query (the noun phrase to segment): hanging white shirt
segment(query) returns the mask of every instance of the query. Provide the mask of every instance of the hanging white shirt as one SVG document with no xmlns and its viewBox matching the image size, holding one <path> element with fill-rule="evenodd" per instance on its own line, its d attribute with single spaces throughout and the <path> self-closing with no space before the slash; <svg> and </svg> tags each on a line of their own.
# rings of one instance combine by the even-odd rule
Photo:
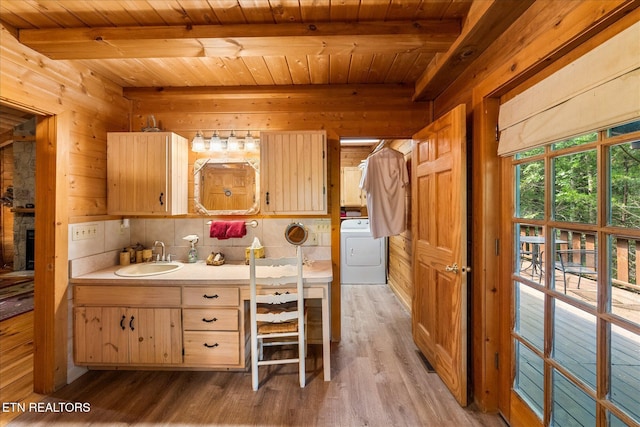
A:
<svg viewBox="0 0 640 427">
<path fill-rule="evenodd" d="M 359 187 L 366 192 L 367 204 L 371 233 L 374 238 L 396 235 L 402 233 L 406 228 L 406 216 L 405 209 L 406 191 L 409 181 L 404 155 L 399 151 L 386 147 L 368 156 Z"/>
</svg>

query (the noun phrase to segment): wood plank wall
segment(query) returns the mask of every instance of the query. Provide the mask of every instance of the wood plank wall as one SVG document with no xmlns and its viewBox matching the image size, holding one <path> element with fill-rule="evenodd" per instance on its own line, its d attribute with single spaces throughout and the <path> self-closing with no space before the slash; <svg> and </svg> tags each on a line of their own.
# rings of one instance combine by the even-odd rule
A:
<svg viewBox="0 0 640 427">
<path fill-rule="evenodd" d="M 46 194 L 36 194 L 36 238 L 35 305 L 40 308 L 35 313 L 35 357 L 34 386 L 36 391 L 46 393 L 66 384 L 68 337 L 67 295 L 68 279 L 67 262 L 68 254 L 67 239 L 69 218 L 76 216 L 87 217 L 106 214 L 106 131 L 129 130 L 129 102 L 124 98 L 120 87 L 84 68 L 64 61 L 53 61 L 20 44 L 16 39 L 14 30 L 0 25 L 0 102 L 45 117 L 38 126 L 41 132 L 35 161 L 40 165 L 36 174 L 36 191 L 45 190 Z M 49 175 L 38 177 L 45 169 Z"/>
</svg>

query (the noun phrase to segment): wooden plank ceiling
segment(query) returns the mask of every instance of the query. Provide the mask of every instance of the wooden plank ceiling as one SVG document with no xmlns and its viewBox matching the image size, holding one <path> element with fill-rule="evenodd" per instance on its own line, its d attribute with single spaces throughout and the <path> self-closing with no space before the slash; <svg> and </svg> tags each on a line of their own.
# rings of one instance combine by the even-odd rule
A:
<svg viewBox="0 0 640 427">
<path fill-rule="evenodd" d="M 532 0 L 196 0 L 113 0 L 106 1 L 34 0 L 1 0 L 0 5 L 0 21 L 15 32 L 22 43 L 53 59 L 78 62 L 123 87 L 214 87 L 373 84 L 400 84 L 418 88 L 413 100 L 432 98 L 445 88 L 460 71 L 460 64 L 473 59 L 529 6 Z"/>
</svg>

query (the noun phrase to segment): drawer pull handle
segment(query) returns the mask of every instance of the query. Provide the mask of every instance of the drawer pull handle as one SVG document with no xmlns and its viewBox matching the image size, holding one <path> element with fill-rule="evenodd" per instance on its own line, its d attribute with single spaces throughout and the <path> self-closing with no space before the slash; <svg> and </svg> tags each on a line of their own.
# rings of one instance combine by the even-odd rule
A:
<svg viewBox="0 0 640 427">
<path fill-rule="evenodd" d="M 120 326 L 122 330 L 125 330 L 126 328 L 124 324 L 124 322 L 126 318 L 126 317 L 127 316 L 123 315 L 120 322 Z"/>
<path fill-rule="evenodd" d="M 208 348 L 214 348 L 220 346 L 218 345 L 220 344 L 216 343 L 212 345 L 210 345 L 206 343 L 204 343 L 204 346 Z"/>
<path fill-rule="evenodd" d="M 130 323 L 129 321 L 129 326 L 132 332 L 134 330 L 134 326 L 133 324 L 134 320 L 134 316 L 131 316 Z"/>
<path fill-rule="evenodd" d="M 213 296 L 205 294 L 202 296 L 207 299 L 215 299 L 219 297 L 218 294 L 212 295 Z"/>
<path fill-rule="evenodd" d="M 164 198 L 164 193 L 161 192 L 159 198 L 159 202 L 162 207 L 164 205 L 163 196 Z"/>
<path fill-rule="evenodd" d="M 217 321 L 218 319 L 214 317 L 215 318 L 210 319 L 202 318 L 202 321 L 205 322 L 209 323 Z"/>
</svg>

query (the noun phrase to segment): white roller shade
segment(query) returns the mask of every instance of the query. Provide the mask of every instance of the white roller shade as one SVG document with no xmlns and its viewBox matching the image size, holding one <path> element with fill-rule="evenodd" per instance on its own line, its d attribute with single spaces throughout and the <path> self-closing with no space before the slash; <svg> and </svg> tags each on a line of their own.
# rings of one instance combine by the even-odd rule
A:
<svg viewBox="0 0 640 427">
<path fill-rule="evenodd" d="M 569 138 L 593 131 L 624 123 L 640 117 L 640 23 L 637 23 L 537 84 L 500 106 L 499 120 L 500 138 L 498 154 L 504 156 L 546 144 L 550 142 Z"/>
</svg>

